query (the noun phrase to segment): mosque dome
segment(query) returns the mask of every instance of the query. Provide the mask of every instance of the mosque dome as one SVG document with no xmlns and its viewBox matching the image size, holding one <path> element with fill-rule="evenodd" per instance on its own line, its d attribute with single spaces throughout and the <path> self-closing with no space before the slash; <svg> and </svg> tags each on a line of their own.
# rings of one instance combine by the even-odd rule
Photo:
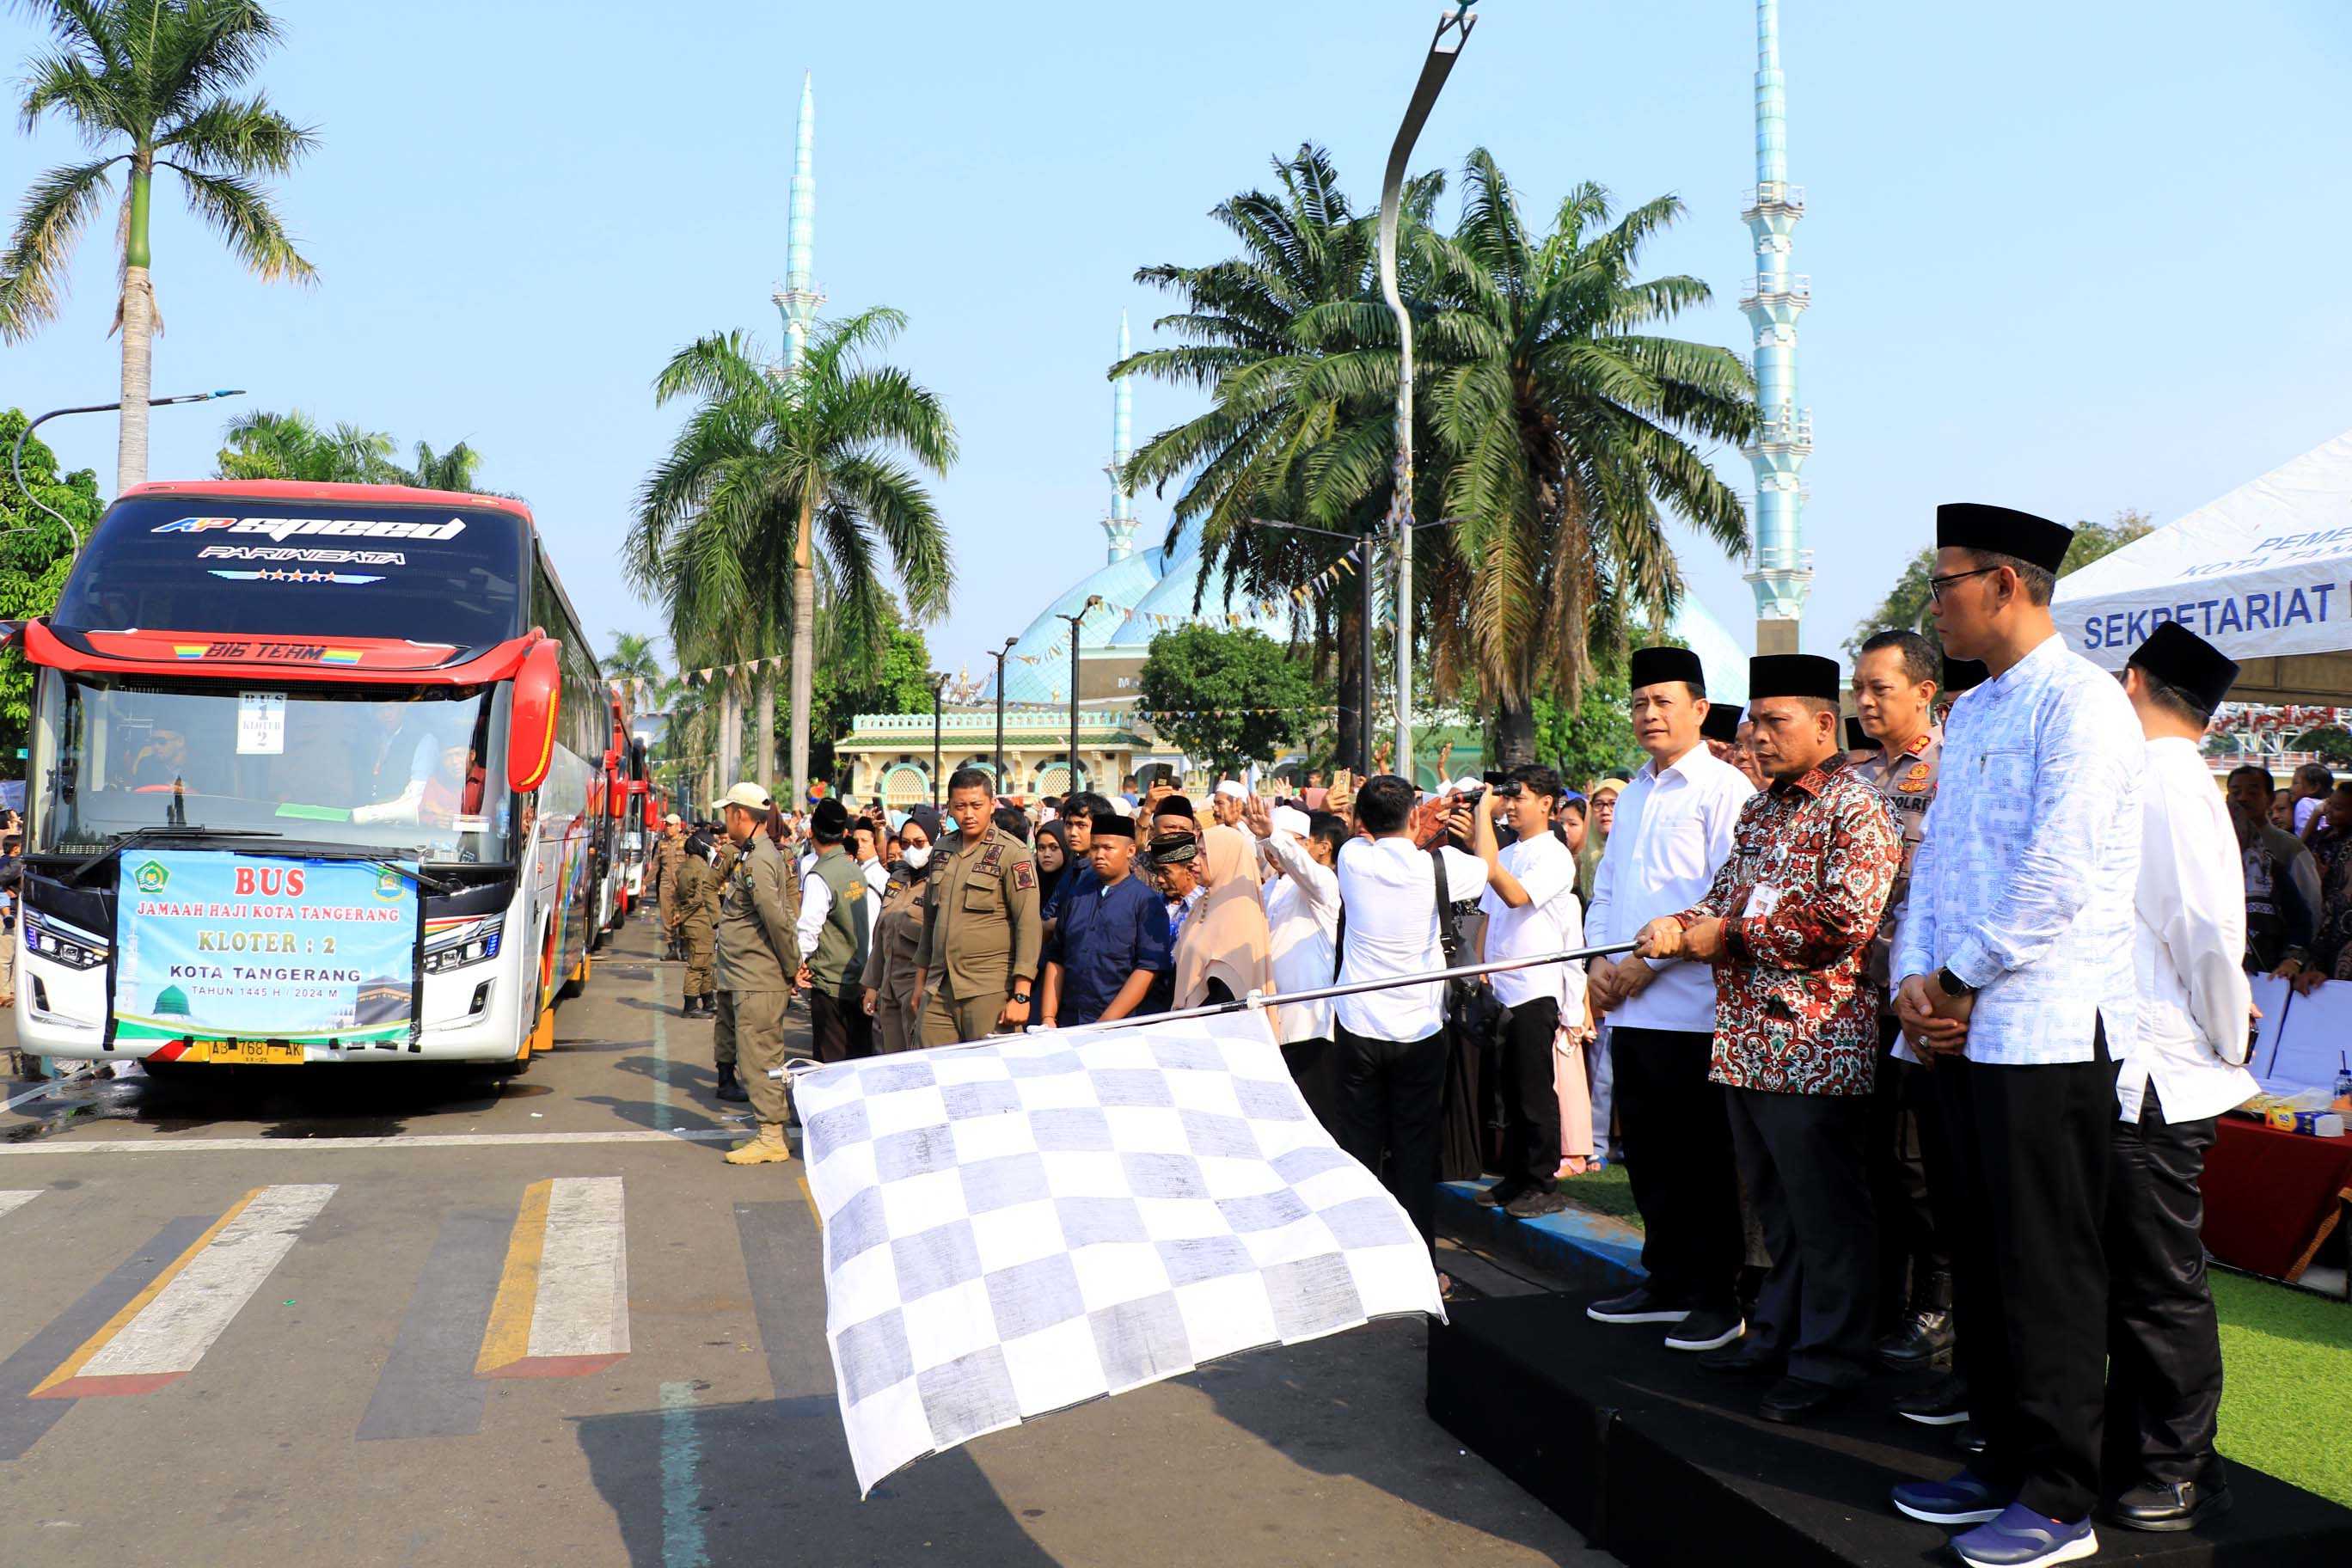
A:
<svg viewBox="0 0 2352 1568">
<path fill-rule="evenodd" d="M 1166 553 L 1156 546 L 1112 560 L 1062 593 L 1036 616 L 1017 639 L 1003 665 L 1006 700 L 1014 703 L 1056 704 L 1067 702 L 1068 624 L 1059 616 L 1076 613 L 1091 595 L 1099 595 L 1105 601 L 1080 624 L 1080 652 L 1110 647 L 1128 614 L 1160 584 Z M 993 670 L 980 692 L 982 700 L 993 701 L 997 691 Z"/>
<path fill-rule="evenodd" d="M 1108 640 L 1112 647 L 1147 649 L 1157 634 L 1196 621 L 1213 626 L 1239 627 L 1257 629 L 1278 640 L 1287 640 L 1292 631 L 1290 616 L 1265 601 L 1240 598 L 1227 571 L 1221 565 L 1212 568 L 1202 555 L 1194 551 L 1166 567 L 1156 584 Z"/>
</svg>

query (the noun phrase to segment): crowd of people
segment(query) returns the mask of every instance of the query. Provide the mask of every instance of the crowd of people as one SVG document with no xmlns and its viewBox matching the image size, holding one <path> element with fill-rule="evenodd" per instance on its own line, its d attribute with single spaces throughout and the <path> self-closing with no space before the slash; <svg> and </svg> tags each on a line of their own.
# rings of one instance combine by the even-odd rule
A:
<svg viewBox="0 0 2352 1568">
<path fill-rule="evenodd" d="M 720 1098 L 751 1100 L 759 1132 L 727 1156 L 739 1164 L 789 1160 L 782 1020 L 793 994 L 807 999 L 813 1055 L 827 1060 L 1255 1000 L 1313 1114 L 1389 1188 L 1432 1247 L 1438 1182 L 1497 1172 L 1479 1201 L 1534 1218 L 1566 1205 L 1564 1184 L 1622 1159 L 1644 1225 L 1642 1284 L 1589 1309 L 1600 1323 L 1652 1326 L 1725 1377 L 1759 1379 L 1764 1419 L 1801 1422 L 1859 1394 L 1882 1369 L 1941 1371 L 1891 1404 L 1906 1419 L 1955 1429 L 1967 1466 L 1948 1482 L 1896 1487 L 1893 1504 L 1914 1517 L 1973 1527 L 1955 1545 L 1972 1564 L 2056 1563 L 2095 1551 L 2092 1511 L 2136 1530 L 2187 1529 L 2231 1501 L 2213 1439 L 2222 1369 L 2200 1246 L 2198 1181 L 2218 1115 L 2249 1097 L 2250 973 L 2307 985 L 2352 966 L 2352 784 L 2300 772 L 2274 812 L 2269 773 L 2249 767 L 2215 790 L 2199 746 L 2236 667 L 2179 625 L 2161 625 L 2116 680 L 2064 648 L 2048 605 L 2069 530 L 2021 512 L 1969 504 L 1940 509 L 1932 592 L 1943 652 L 1908 630 L 1869 637 L 1849 679 L 1832 660 L 1791 653 L 1751 660 L 1746 710 L 1709 702 L 1700 658 L 1679 647 L 1633 654 L 1629 717 L 1646 762 L 1631 775 L 1570 783 L 1534 763 L 1423 792 L 1395 774 L 1313 776 L 1295 793 L 1226 778 L 1198 803 L 1167 784 L 1015 805 L 977 768 L 949 778 L 944 810 L 855 811 L 834 798 L 792 812 L 740 784 L 694 829 L 673 816 L 656 859 L 661 922 L 686 971 L 684 1013 L 712 1017 Z"/>
</svg>

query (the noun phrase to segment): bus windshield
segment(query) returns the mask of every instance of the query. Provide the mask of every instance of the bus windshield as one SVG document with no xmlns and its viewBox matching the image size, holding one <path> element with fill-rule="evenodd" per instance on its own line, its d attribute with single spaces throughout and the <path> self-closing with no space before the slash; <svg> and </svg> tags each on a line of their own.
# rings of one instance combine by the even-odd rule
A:
<svg viewBox="0 0 2352 1568">
<path fill-rule="evenodd" d="M 499 863 L 512 858 L 512 799 L 505 784 L 509 687 L 289 686 L 245 688 L 82 677 L 43 668 L 30 775 L 31 848 L 36 853 L 89 854 L 138 828 L 203 827 L 217 832 L 244 829 L 404 858 Z"/>
<path fill-rule="evenodd" d="M 177 631 L 316 639 L 327 628 L 339 637 L 399 639 L 472 650 L 491 647 L 527 631 L 522 590 L 530 546 L 521 517 L 494 509 L 211 496 L 140 496 L 120 501 L 104 516 L 60 596 L 50 626 L 62 631 Z"/>
</svg>

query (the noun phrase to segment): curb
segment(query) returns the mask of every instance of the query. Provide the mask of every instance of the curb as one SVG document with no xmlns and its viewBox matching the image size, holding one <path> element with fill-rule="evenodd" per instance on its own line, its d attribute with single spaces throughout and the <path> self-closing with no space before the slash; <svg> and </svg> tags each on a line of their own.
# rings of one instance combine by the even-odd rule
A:
<svg viewBox="0 0 2352 1568">
<path fill-rule="evenodd" d="M 1517 1218 L 1499 1209 L 1483 1206 L 1474 1200 L 1491 1182 L 1485 1180 L 1439 1184 L 1435 1214 L 1441 1231 L 1516 1257 L 1568 1278 L 1577 1289 L 1626 1289 L 1646 1278 L 1640 1262 L 1643 1233 L 1618 1219 L 1576 1206 L 1531 1220 Z"/>
</svg>

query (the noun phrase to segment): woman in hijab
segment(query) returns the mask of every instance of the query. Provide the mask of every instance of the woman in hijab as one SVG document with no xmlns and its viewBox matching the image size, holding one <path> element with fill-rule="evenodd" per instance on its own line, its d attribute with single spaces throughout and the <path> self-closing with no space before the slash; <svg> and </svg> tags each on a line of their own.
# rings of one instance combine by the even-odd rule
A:
<svg viewBox="0 0 2352 1568">
<path fill-rule="evenodd" d="M 1253 992 L 1274 993 L 1270 931 L 1256 878 L 1253 839 L 1238 828 L 1213 825 L 1201 837 L 1201 850 L 1195 861 L 1205 894 L 1184 922 L 1174 954 L 1174 1008 L 1182 1009 L 1242 999 Z"/>
<path fill-rule="evenodd" d="M 1073 869 L 1066 824 L 1059 819 L 1041 825 L 1037 829 L 1034 847 L 1037 880 L 1038 908 L 1042 910 L 1052 908 L 1054 897 L 1064 879 Z"/>
<path fill-rule="evenodd" d="M 900 853 L 890 869 L 879 914 L 876 917 L 862 977 L 864 1010 L 876 1019 L 879 1050 L 886 1054 L 914 1048 L 920 1042 L 913 1004 L 919 973 L 915 958 L 925 930 L 924 887 L 940 826 L 940 816 L 931 806 L 919 805 L 908 812 L 896 837 Z"/>
</svg>

